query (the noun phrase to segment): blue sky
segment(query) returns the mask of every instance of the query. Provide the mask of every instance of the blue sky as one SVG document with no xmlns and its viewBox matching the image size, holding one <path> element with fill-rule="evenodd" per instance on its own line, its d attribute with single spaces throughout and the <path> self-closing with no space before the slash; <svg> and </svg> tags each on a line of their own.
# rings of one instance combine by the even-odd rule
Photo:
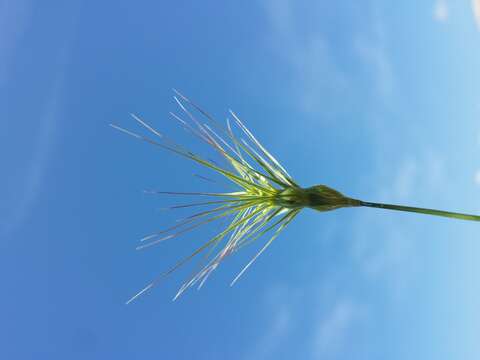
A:
<svg viewBox="0 0 480 360">
<path fill-rule="evenodd" d="M 302 185 L 324 183 L 356 198 L 480 214 L 480 71 L 480 28 L 474 17 L 474 1 L 337 2 L 323 1 L 190 2 L 57 1 L 4 0 L 0 2 L 0 156 L 2 164 L 0 218 L 2 293 L 1 357 L 20 359 L 44 358 L 53 359 L 155 358 L 176 359 L 416 359 L 479 359 L 480 304 L 478 224 L 371 209 L 346 209 L 323 214 L 305 210 L 232 289 L 228 284 L 259 247 L 254 244 L 223 264 L 200 291 L 190 290 L 176 303 L 170 300 L 194 266 L 180 270 L 138 301 L 126 306 L 125 301 L 158 274 L 189 253 L 223 224 L 209 227 L 143 252 L 134 251 L 138 238 L 165 227 L 189 212 L 170 213 L 159 210 L 177 199 L 142 194 L 144 189 L 208 191 L 219 187 L 194 178 L 192 174 L 210 175 L 187 161 L 127 137 L 107 126 L 112 122 L 134 129 L 129 113 L 136 113 L 183 144 L 208 154 L 208 150 L 185 133 L 167 115 L 176 108 L 171 87 L 179 89 L 223 121 L 231 107 Z"/>
</svg>

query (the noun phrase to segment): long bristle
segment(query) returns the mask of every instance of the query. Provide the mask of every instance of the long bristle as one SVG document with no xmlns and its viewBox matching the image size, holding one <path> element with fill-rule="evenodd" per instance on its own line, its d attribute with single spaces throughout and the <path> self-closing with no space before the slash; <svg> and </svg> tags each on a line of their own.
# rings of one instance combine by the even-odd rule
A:
<svg viewBox="0 0 480 360">
<path fill-rule="evenodd" d="M 215 151 L 228 166 L 222 166 L 214 160 L 202 158 L 171 140 L 153 126 L 134 114 L 130 114 L 139 125 L 155 136 L 155 140 L 115 125 L 113 127 L 133 137 L 158 146 L 197 163 L 215 172 L 230 182 L 239 191 L 227 192 L 176 192 L 149 190 L 145 192 L 150 194 L 211 197 L 211 200 L 171 206 L 165 209 L 178 209 L 194 207 L 205 207 L 205 209 L 183 219 L 176 224 L 163 230 L 148 235 L 141 239 L 142 243 L 137 249 L 144 249 L 185 234 L 201 226 L 223 219 L 231 219 L 229 225 L 189 256 L 160 277 L 169 274 L 202 251 L 211 246 L 205 260 L 212 256 L 204 266 L 182 285 L 175 297 L 179 296 L 188 288 L 197 284 L 201 288 L 207 279 L 223 260 L 248 243 L 252 242 L 271 230 L 277 228 L 265 247 L 247 264 L 234 281 L 238 278 L 269 245 L 297 214 L 289 211 L 276 222 L 275 217 L 284 213 L 284 209 L 275 204 L 273 200 L 281 190 L 296 184 L 274 157 L 265 149 L 232 111 L 233 123 L 228 119 L 224 127 L 210 115 L 181 93 L 174 89 L 175 94 L 174 99 L 180 109 L 183 116 L 171 112 L 170 115 L 179 123 L 181 127 Z M 160 279 L 156 279 L 129 300 L 128 304 L 156 285 Z M 224 244 L 214 254 L 214 250 L 220 243 Z M 246 138 L 238 137 L 234 132 L 240 132 Z M 215 184 L 208 178 L 196 175 L 198 177 Z M 201 121 L 195 113 L 199 114 L 206 121 Z"/>
</svg>

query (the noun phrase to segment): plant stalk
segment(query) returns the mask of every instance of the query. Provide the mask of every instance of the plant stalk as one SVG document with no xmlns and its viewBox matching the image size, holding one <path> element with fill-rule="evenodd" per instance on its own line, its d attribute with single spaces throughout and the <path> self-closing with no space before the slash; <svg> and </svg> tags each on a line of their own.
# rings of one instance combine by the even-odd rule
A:
<svg viewBox="0 0 480 360">
<path fill-rule="evenodd" d="M 464 220 L 475 221 L 480 221 L 480 216 L 476 215 L 451 212 L 433 209 L 414 207 L 398 205 L 370 202 L 360 201 L 360 206 L 385 209 L 407 212 L 419 213 L 450 218 L 460 219 Z"/>
</svg>

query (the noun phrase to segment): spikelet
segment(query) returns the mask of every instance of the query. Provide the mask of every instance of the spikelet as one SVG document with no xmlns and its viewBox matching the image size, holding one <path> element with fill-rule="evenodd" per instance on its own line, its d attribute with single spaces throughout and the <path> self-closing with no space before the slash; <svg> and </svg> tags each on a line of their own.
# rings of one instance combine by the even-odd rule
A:
<svg viewBox="0 0 480 360">
<path fill-rule="evenodd" d="M 172 208 L 205 207 L 202 211 L 196 213 L 171 227 L 144 237 L 137 249 L 144 249 L 158 244 L 166 240 L 178 237 L 201 226 L 223 219 L 230 219 L 230 223 L 224 230 L 205 242 L 192 253 L 155 279 L 130 299 L 129 303 L 153 287 L 164 277 L 170 274 L 200 253 L 206 252 L 206 262 L 202 268 L 181 286 L 174 298 L 175 300 L 187 289 L 193 286 L 201 287 L 213 271 L 229 256 L 244 246 L 266 235 L 266 240 L 261 248 L 232 281 L 232 286 L 252 264 L 272 243 L 303 208 L 309 208 L 319 211 L 328 211 L 344 207 L 371 207 L 427 214 L 466 220 L 480 221 L 480 216 L 448 212 L 438 210 L 369 202 L 350 198 L 325 185 L 318 185 L 307 188 L 300 187 L 282 166 L 251 133 L 234 112 L 230 110 L 231 119 L 224 126 L 220 124 L 210 115 L 185 96 L 174 90 L 175 94 L 174 98 L 182 112 L 181 116 L 174 113 L 169 113 L 184 129 L 209 146 L 225 160 L 227 167 L 223 167 L 211 160 L 205 159 L 176 143 L 134 114 L 132 116 L 151 136 L 145 136 L 112 124 L 111 126 L 129 135 L 174 153 L 199 164 L 221 175 L 233 186 L 235 191 L 211 193 L 200 192 L 188 193 L 151 191 L 155 193 L 173 195 L 194 195 L 210 198 L 206 201 L 170 207 Z M 195 114 L 201 115 L 202 121 Z"/>
<path fill-rule="evenodd" d="M 297 215 L 301 208 L 282 206 L 278 200 L 279 194 L 286 189 L 299 187 L 277 160 L 265 149 L 245 126 L 234 112 L 230 111 L 232 120 L 227 120 L 226 126 L 222 126 L 207 113 L 177 91 L 175 100 L 183 113 L 183 117 L 173 113 L 171 115 L 182 127 L 215 150 L 229 164 L 228 168 L 222 167 L 213 161 L 204 159 L 171 140 L 137 116 L 132 114 L 133 118 L 153 136 L 151 137 L 141 135 L 112 124 L 111 126 L 127 134 L 172 152 L 202 165 L 223 176 L 236 187 L 235 191 L 214 193 L 162 193 L 181 195 L 194 195 L 210 197 L 209 201 L 177 206 L 173 208 L 196 206 L 203 206 L 207 208 L 164 230 L 147 236 L 141 239 L 142 243 L 137 249 L 142 249 L 179 236 L 201 226 L 225 218 L 230 218 L 231 222 L 224 230 L 204 243 L 194 252 L 149 284 L 126 303 L 130 302 L 154 286 L 165 276 L 173 272 L 196 255 L 206 251 L 211 255 L 207 263 L 200 271 L 182 285 L 175 297 L 180 296 L 187 288 L 197 285 L 201 287 L 209 276 L 223 260 L 245 245 L 254 241 L 266 234 L 271 234 L 260 250 L 232 281 L 232 285 Z M 206 122 L 200 122 L 188 107 L 202 115 Z M 242 133 L 243 138 L 233 134 L 235 130 Z"/>
</svg>

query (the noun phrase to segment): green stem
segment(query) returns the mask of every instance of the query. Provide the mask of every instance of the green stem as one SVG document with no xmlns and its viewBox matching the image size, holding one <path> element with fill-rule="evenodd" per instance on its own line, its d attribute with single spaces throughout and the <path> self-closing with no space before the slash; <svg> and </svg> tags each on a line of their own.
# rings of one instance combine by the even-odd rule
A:
<svg viewBox="0 0 480 360">
<path fill-rule="evenodd" d="M 369 202 L 360 201 L 360 206 L 393 210 L 408 212 L 420 213 L 451 218 L 466 220 L 476 221 L 480 221 L 480 216 L 476 215 L 466 214 L 432 209 L 413 207 L 398 205 L 388 204 Z"/>
</svg>

